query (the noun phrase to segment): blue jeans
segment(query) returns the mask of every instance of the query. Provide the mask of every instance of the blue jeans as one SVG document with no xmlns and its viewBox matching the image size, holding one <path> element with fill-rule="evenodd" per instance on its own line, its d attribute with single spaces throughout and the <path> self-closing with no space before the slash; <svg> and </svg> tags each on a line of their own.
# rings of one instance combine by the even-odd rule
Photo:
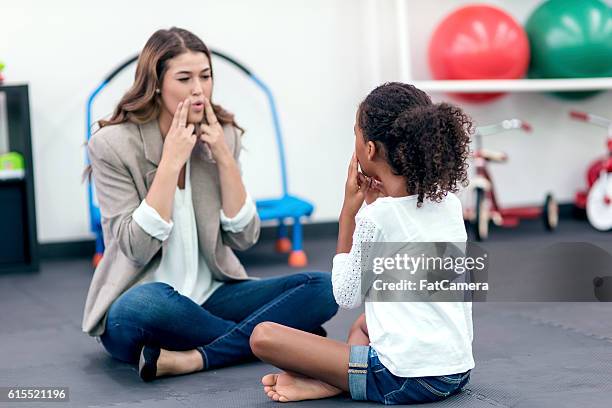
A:
<svg viewBox="0 0 612 408">
<path fill-rule="evenodd" d="M 386 405 L 407 404 L 416 404 L 439 401 L 459 392 L 469 383 L 471 370 L 461 373 L 439 376 L 417 377 L 400 377 L 393 374 L 381 363 L 375 350 L 368 346 L 351 346 L 349 365 L 349 385 L 351 397 L 356 400 L 366 400 L 380 402 Z"/>
<path fill-rule="evenodd" d="M 109 309 L 105 331 L 99 338 L 109 353 L 117 359 L 131 363 L 137 363 L 143 345 L 149 345 L 171 350 L 186 350 L 197 349 L 202 355 L 205 369 L 222 367 L 253 359 L 249 339 L 254 328 L 259 322 L 270 321 L 306 331 L 314 331 L 336 314 L 338 307 L 333 297 L 330 273 L 308 272 L 266 279 L 228 282 L 218 288 L 201 306 L 176 291 L 170 285 L 160 282 L 148 283 L 132 287 L 115 300 Z"/>
</svg>

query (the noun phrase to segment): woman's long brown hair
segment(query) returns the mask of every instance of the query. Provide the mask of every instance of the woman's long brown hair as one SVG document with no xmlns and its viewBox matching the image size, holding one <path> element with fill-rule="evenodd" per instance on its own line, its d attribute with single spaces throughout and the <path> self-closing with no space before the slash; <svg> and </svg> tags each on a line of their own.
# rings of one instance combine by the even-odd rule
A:
<svg viewBox="0 0 612 408">
<path fill-rule="evenodd" d="M 129 122 L 137 124 L 144 124 L 159 117 L 161 106 L 161 97 L 156 93 L 156 89 L 161 88 L 161 80 L 166 72 L 169 60 L 185 52 L 201 52 L 206 55 L 211 65 L 211 76 L 213 75 L 212 68 L 211 54 L 209 49 L 199 37 L 187 30 L 175 27 L 168 29 L 161 29 L 155 32 L 146 43 L 138 59 L 134 83 L 130 89 L 125 93 L 115 109 L 110 119 L 97 121 L 100 128 L 107 126 Z M 213 110 L 222 126 L 230 124 L 243 132 L 234 119 L 234 115 L 224 109 L 219 105 L 212 103 Z M 84 173 L 84 179 L 90 175 L 92 166 L 87 166 Z"/>
</svg>

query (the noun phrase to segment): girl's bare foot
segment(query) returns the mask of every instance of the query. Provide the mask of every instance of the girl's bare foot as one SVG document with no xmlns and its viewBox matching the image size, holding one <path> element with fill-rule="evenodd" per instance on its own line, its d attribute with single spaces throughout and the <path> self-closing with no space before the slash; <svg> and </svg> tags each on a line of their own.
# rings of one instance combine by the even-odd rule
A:
<svg viewBox="0 0 612 408">
<path fill-rule="evenodd" d="M 285 372 L 278 374 L 268 374 L 261 379 L 264 386 L 264 391 L 268 397 L 275 401 L 283 402 L 298 401 L 302 400 L 328 398 L 342 393 L 342 390 L 322 381 L 307 377 L 294 373 Z"/>
</svg>

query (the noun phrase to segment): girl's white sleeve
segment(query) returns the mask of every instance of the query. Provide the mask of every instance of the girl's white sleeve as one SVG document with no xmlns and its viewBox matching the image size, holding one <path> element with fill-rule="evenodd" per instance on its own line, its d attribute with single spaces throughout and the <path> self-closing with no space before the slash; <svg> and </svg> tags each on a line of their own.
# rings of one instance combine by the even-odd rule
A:
<svg viewBox="0 0 612 408">
<path fill-rule="evenodd" d="M 349 309 L 358 307 L 362 303 L 361 283 L 362 275 L 361 271 L 362 259 L 362 243 L 379 241 L 381 233 L 374 223 L 368 217 L 361 217 L 357 224 L 353 236 L 353 241 L 351 249 L 349 253 L 339 253 L 333 258 L 332 277 L 333 294 L 337 303 L 340 307 Z"/>
</svg>

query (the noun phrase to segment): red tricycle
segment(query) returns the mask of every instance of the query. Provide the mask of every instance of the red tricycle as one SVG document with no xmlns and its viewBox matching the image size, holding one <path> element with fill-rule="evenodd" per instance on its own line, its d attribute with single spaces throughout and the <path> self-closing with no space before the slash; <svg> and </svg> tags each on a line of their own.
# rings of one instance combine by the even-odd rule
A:
<svg viewBox="0 0 612 408">
<path fill-rule="evenodd" d="M 499 203 L 496 196 L 493 181 L 487 167 L 489 162 L 503 163 L 507 161 L 508 157 L 505 153 L 493 151 L 483 148 L 482 143 L 482 136 L 487 136 L 515 129 L 520 129 L 526 132 L 532 131 L 530 125 L 518 119 L 510 119 L 495 124 L 477 127 L 475 134 L 475 149 L 472 153 L 475 170 L 475 176 L 470 182 L 470 193 L 474 198 L 474 204 L 473 208 L 466 206 L 464 213 L 464 218 L 472 223 L 474 229 L 476 240 L 481 241 L 488 237 L 490 221 L 500 227 L 517 227 L 521 219 L 534 219 L 542 217 L 546 230 L 553 231 L 558 226 L 558 206 L 551 193 L 547 194 L 543 206 L 533 206 L 502 208 Z"/>
<path fill-rule="evenodd" d="M 570 111 L 571 118 L 605 128 L 607 129 L 607 138 L 606 140 L 607 152 L 606 156 L 595 160 L 589 167 L 587 173 L 587 190 L 578 192 L 575 198 L 575 206 L 580 209 L 586 209 L 587 218 L 590 224 L 596 229 L 602 231 L 607 231 L 612 229 L 612 176 L 608 176 L 612 171 L 612 120 L 604 117 L 588 113 L 577 111 Z"/>
</svg>

